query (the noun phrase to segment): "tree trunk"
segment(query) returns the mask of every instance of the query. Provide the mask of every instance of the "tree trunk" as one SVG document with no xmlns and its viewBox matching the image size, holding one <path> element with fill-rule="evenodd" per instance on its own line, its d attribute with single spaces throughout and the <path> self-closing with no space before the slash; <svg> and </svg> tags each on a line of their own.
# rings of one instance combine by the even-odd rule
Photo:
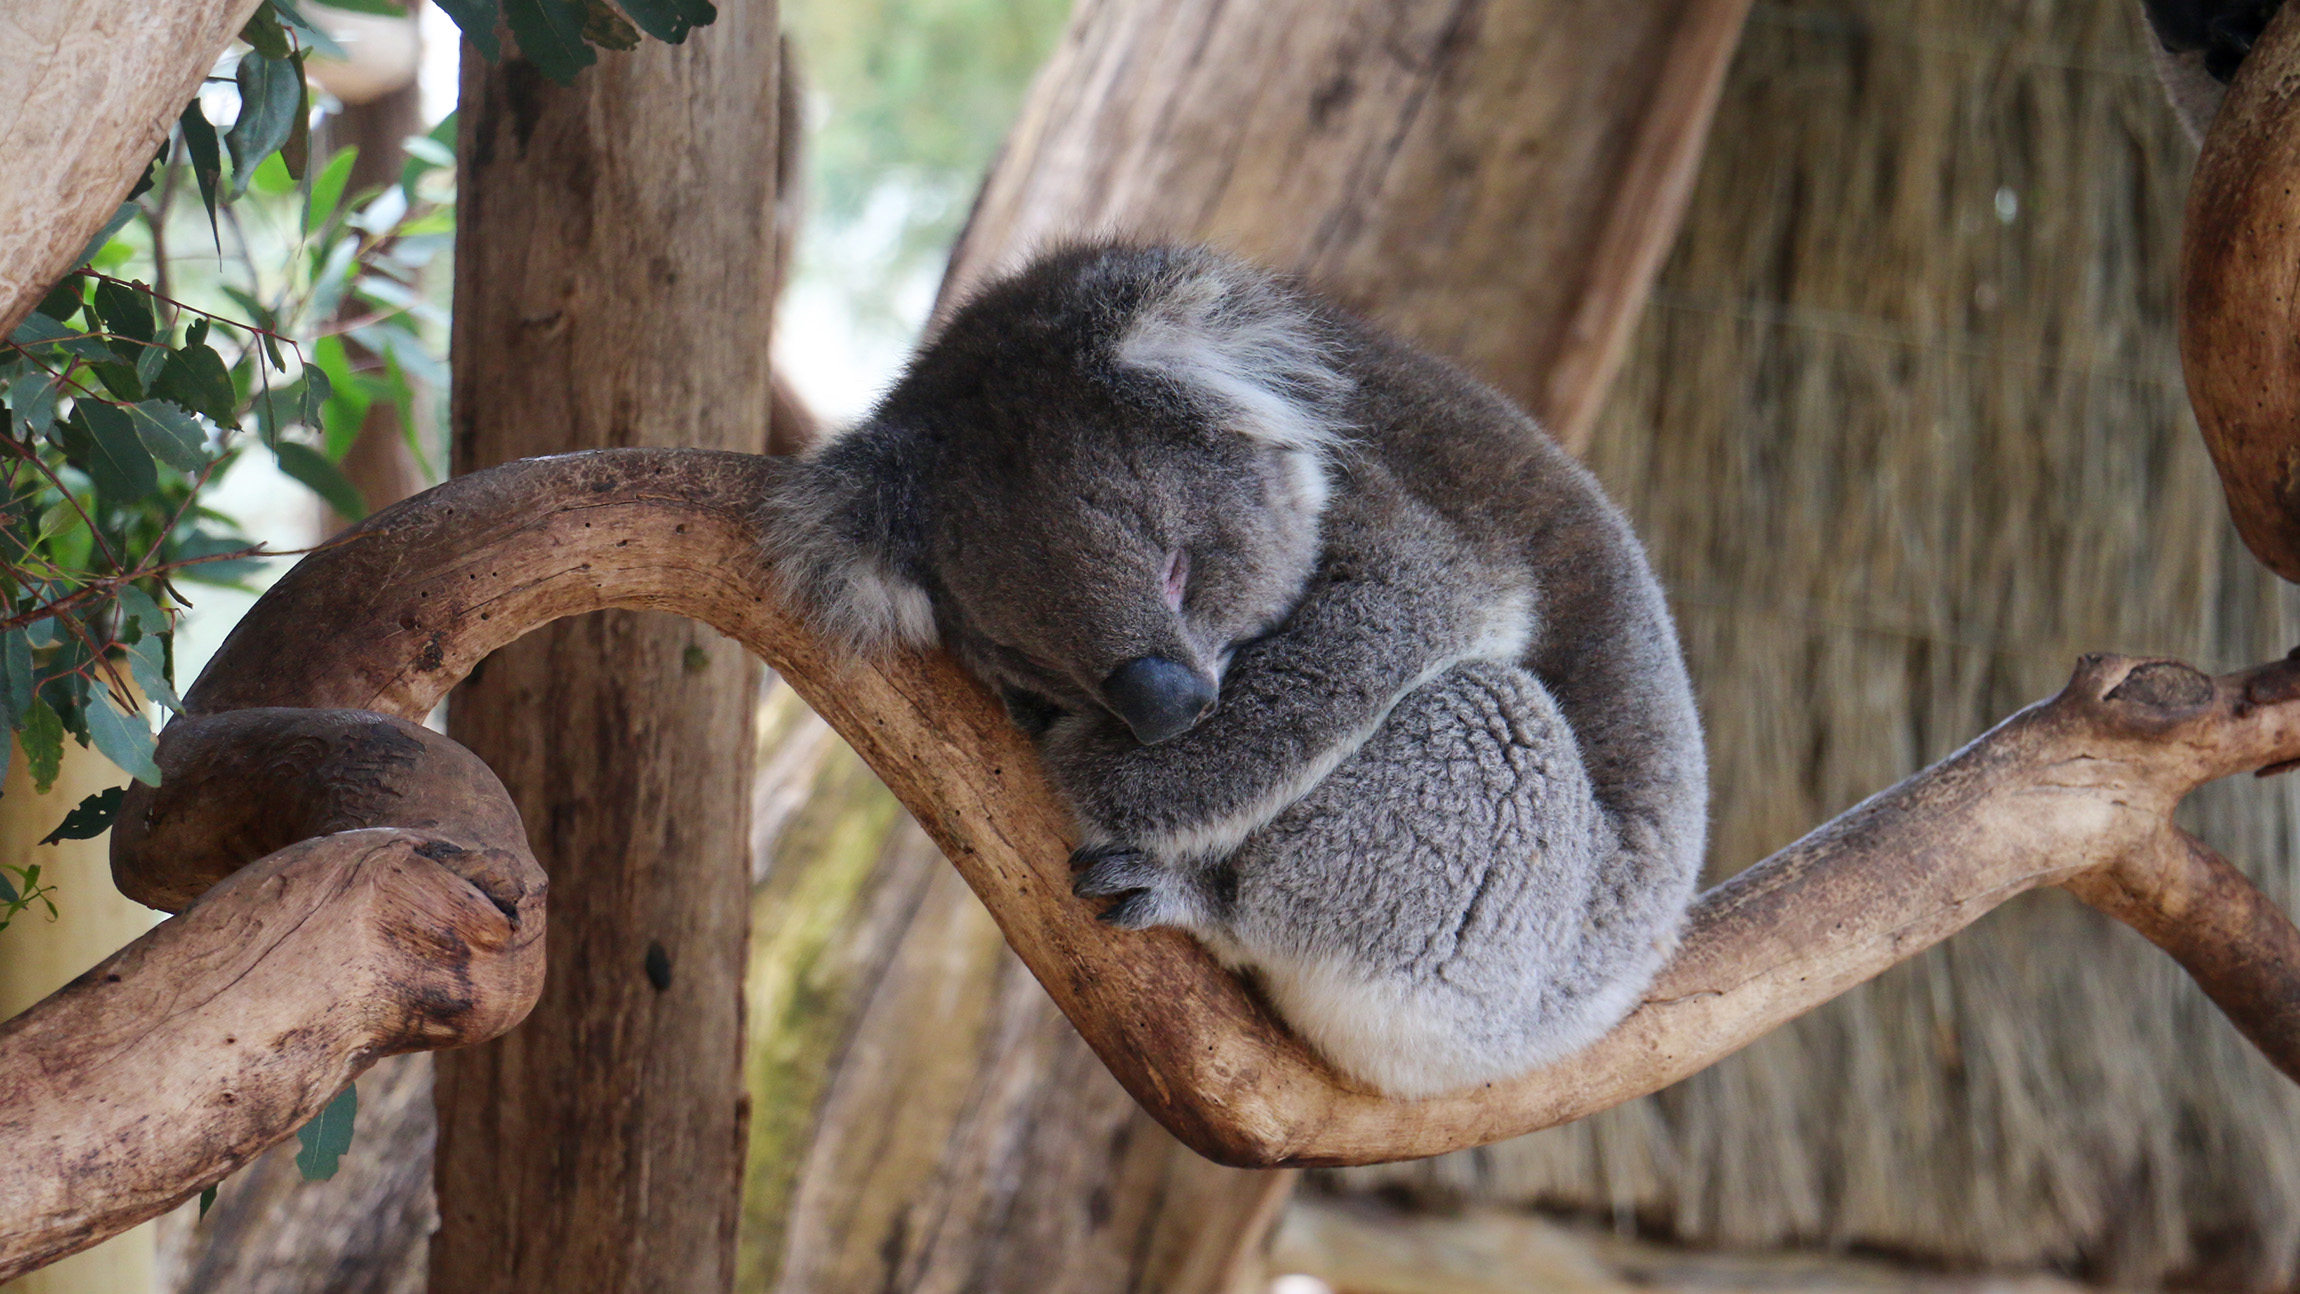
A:
<svg viewBox="0 0 2300 1294">
<path fill-rule="evenodd" d="M 1406 332 L 1476 365 L 1534 406 L 1585 421 L 1671 231 L 1743 7 L 1737 0 L 1586 6 L 1547 0 L 1480 6 L 1293 1 L 1249 7 L 1086 0 L 1032 93 L 955 256 L 944 299 L 1061 231 L 1110 226 L 1149 236 L 1206 238 L 1300 271 Z M 751 1087 L 756 1104 L 744 1248 L 745 1288 L 797 1291 L 1011 1289 L 1225 1294 L 1258 1269 L 1258 1248 L 1293 1174 L 1222 1169 L 1189 1152 L 1130 1101 L 1055 1010 L 952 875 L 850 762 L 835 762 L 779 849 L 757 902 Z"/>
<path fill-rule="evenodd" d="M 2087 0 L 1803 0 L 1759 9 L 1728 87 L 1688 221 L 1588 457 L 1647 538 L 1687 642 L 1716 761 L 1712 876 L 1729 875 L 1844 806 L 1952 749 L 2055 679 L 2076 653 L 2108 645 L 2216 663 L 2278 655 L 2300 638 L 2300 605 L 2239 546 L 2187 407 L 2173 324 L 2178 234 L 2192 153 L 2148 72 L 2138 7 Z M 2300 1254 L 2300 1090 L 2276 1075 L 2156 951 L 2059 894 L 2020 899 L 1965 934 L 1665 1093 L 1572 1126 L 1433 1162 L 1346 1173 L 1355 1185 L 1409 1186 L 1439 1196 L 1594 1209 L 1699 1244 L 1866 1246 L 1964 1264 L 2070 1268 L 2121 1286 L 2153 1288 L 2170 1273 L 2215 1291 L 2289 1289 Z M 2293 780 L 2213 786 L 2183 816 L 2289 908 L 2300 885 Z"/>
<path fill-rule="evenodd" d="M 450 730 L 504 777 L 552 880 L 548 984 L 534 1015 L 501 1043 L 438 1058 L 440 1232 L 431 1249 L 431 1288 L 442 1291 L 727 1289 L 731 1284 L 745 1113 L 741 1082 L 742 978 L 749 870 L 746 819 L 757 668 L 742 649 L 697 623 L 620 611 L 554 625 L 491 657 L 451 701 Z M 453 408 L 458 473 L 518 457 L 599 446 L 690 445 L 761 451 L 769 422 L 769 324 L 775 285 L 776 16 L 771 0 L 721 4 L 717 21 L 676 48 L 650 42 L 585 70 L 573 88 L 556 87 L 516 56 L 493 68 L 466 53 L 462 91 Z"/>
</svg>

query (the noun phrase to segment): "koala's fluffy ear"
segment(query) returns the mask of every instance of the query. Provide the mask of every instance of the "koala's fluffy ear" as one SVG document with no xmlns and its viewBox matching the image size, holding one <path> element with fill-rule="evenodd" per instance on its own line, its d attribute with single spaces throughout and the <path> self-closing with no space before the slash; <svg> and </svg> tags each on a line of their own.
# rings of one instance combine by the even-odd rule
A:
<svg viewBox="0 0 2300 1294">
<path fill-rule="evenodd" d="M 1224 410 L 1235 429 L 1264 443 L 1322 458 L 1347 435 L 1344 408 L 1354 384 L 1342 366 L 1328 328 L 1310 305 L 1261 273 L 1210 254 L 1200 254 L 1168 277 L 1142 301 L 1117 342 L 1119 362 L 1160 376 Z"/>
<path fill-rule="evenodd" d="M 768 500 L 768 555 L 784 592 L 806 611 L 819 631 L 851 650 L 865 652 L 892 645 L 931 646 L 937 637 L 931 601 L 917 575 L 919 555 L 915 469 L 904 461 L 904 438 L 883 424 L 867 423 L 831 439 L 793 461 Z"/>
</svg>

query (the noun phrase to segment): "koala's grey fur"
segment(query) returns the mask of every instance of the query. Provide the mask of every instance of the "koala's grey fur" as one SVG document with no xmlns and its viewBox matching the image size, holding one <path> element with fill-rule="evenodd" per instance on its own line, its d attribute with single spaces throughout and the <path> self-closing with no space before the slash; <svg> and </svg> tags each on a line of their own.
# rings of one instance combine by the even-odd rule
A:
<svg viewBox="0 0 2300 1294">
<path fill-rule="evenodd" d="M 1629 528 L 1586 471 L 1493 390 L 1271 276 L 1201 249 L 1090 245 L 1049 255 L 960 308 L 867 421 L 806 457 L 773 500 L 778 564 L 792 591 L 853 645 L 941 642 L 1005 699 L 1081 823 L 1077 892 L 1114 902 L 1104 916 L 1126 927 L 1179 926 L 1258 980 L 1283 1017 L 1338 1068 L 1393 1094 L 1432 1094 L 1514 1074 L 1586 1046 L 1632 1008 L 1672 944 L 1703 856 L 1707 787 L 1697 715 L 1662 595 Z M 1105 686 L 1126 663 L 1154 655 L 1218 683 L 1218 703 L 1195 727 L 1147 746 L 1117 716 Z"/>
</svg>

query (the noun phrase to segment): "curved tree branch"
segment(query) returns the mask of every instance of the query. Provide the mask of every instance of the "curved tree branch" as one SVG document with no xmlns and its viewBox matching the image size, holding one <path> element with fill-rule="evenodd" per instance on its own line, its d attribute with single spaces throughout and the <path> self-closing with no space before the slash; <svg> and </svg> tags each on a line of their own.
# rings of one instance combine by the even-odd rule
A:
<svg viewBox="0 0 2300 1294">
<path fill-rule="evenodd" d="M 769 459 L 694 451 L 606 451 L 525 462 L 460 479 L 378 516 L 286 576 L 224 647 L 187 700 L 194 713 L 297 703 L 422 715 L 483 655 L 545 620 L 609 606 L 647 606 L 703 619 L 763 655 L 858 749 L 942 845 L 1057 1002 L 1130 1091 L 1187 1143 L 1214 1158 L 1240 1164 L 1349 1163 L 1434 1154 L 1577 1118 L 1670 1083 L 1947 936 L 2017 893 L 2105 869 L 2126 880 L 2117 893 L 2167 895 L 2162 903 L 2102 902 L 2110 913 L 2177 926 L 2178 852 L 2164 849 L 2173 806 L 2202 781 L 2300 756 L 2300 664 L 2281 663 L 2216 681 L 2174 662 L 2088 657 L 2067 689 L 1703 897 L 1673 962 L 1637 1013 L 1595 1048 L 1548 1069 L 1461 1095 L 1401 1103 L 1336 1080 L 1196 944 L 1172 932 L 1114 932 L 1068 892 L 1069 822 L 1039 776 L 1033 754 L 982 690 L 939 654 L 859 664 L 828 656 L 774 595 L 762 555 L 758 500 L 775 487 L 780 466 Z M 2259 1017 L 2255 1039 L 2282 1048 L 2300 991 L 2300 962 L 2196 957 L 2186 962 L 2217 997 Z M 223 875 L 229 861 L 137 850 L 130 841 L 114 856 L 122 888 L 149 901 L 176 905 Z"/>
<path fill-rule="evenodd" d="M 398 1052 L 468 1044 L 500 1035 L 525 1016 L 542 987 L 544 880 L 502 786 L 477 759 L 437 734 L 383 715 L 342 711 L 254 709 L 172 723 L 157 752 L 167 788 L 117 828 L 115 848 L 172 856 L 179 850 L 225 878 L 188 909 L 0 1028 L 0 1138 L 10 1149 L 10 1169 L 0 1176 L 0 1281 L 94 1243 L 182 1202 L 294 1132 L 375 1059 Z"/>
</svg>

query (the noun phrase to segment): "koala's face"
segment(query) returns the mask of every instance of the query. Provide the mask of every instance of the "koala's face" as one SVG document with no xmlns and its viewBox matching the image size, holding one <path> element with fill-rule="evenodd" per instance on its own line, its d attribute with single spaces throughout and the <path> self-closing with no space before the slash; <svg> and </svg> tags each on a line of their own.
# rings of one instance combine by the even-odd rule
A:
<svg viewBox="0 0 2300 1294">
<path fill-rule="evenodd" d="M 967 437 L 966 448 L 947 453 L 929 495 L 935 499 L 929 558 L 938 583 L 937 617 L 944 640 L 977 674 L 998 689 L 1019 724 L 1036 732 L 1061 714 L 1107 710 L 1149 743 L 1184 732 L 1215 705 L 1221 675 L 1238 645 L 1272 630 L 1296 604 L 1317 559 L 1323 469 L 1307 453 L 1270 446 L 1218 426 L 1110 403 L 1078 402 L 1055 411 L 1041 406 L 1019 424 Z"/>
</svg>

